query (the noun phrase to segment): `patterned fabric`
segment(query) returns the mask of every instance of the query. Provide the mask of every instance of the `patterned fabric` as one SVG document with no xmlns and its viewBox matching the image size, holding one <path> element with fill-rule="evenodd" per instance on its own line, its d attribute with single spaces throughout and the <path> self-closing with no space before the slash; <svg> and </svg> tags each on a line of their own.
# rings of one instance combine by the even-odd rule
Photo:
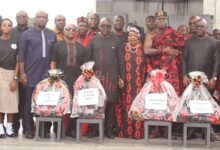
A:
<svg viewBox="0 0 220 150">
<path fill-rule="evenodd" d="M 129 116 L 134 119 L 137 120 L 149 120 L 164 121 L 168 121 L 172 122 L 173 120 L 173 112 L 179 102 L 179 98 L 176 93 L 172 85 L 165 80 L 165 75 L 164 71 L 160 70 L 155 70 L 151 71 L 150 76 L 139 93 L 135 98 L 129 111 Z M 167 98 L 167 107 L 164 109 L 151 109 L 147 108 L 145 102 L 145 98 L 147 94 L 151 94 L 154 93 L 166 94 Z"/>
<path fill-rule="evenodd" d="M 75 118 L 76 117 L 82 118 L 85 119 L 104 119 L 105 117 L 105 106 L 106 98 L 107 100 L 106 94 L 100 82 L 96 77 L 92 76 L 90 80 L 88 81 L 87 82 L 82 74 L 76 81 L 74 85 L 74 93 L 72 110 L 71 117 Z M 92 105 L 80 106 L 78 102 L 78 94 L 80 90 L 84 89 L 88 89 L 91 88 L 97 88 L 99 93 L 99 97 L 98 104 L 96 105 Z"/>
<path fill-rule="evenodd" d="M 146 66 L 146 71 L 148 74 L 151 70 L 156 69 L 161 69 L 166 70 L 167 74 L 166 76 L 166 80 L 173 85 L 175 89 L 177 94 L 180 95 L 182 91 L 182 86 L 181 71 L 181 61 L 182 55 L 180 55 L 175 58 L 172 57 L 163 53 L 163 49 L 167 47 L 170 47 L 181 51 L 182 52 L 184 44 L 184 37 L 179 37 L 176 32 L 175 30 L 170 27 L 168 27 L 165 32 L 161 35 L 158 35 L 154 37 L 153 41 L 153 45 L 152 47 L 157 49 L 161 51 L 161 53 L 157 55 L 149 56 L 146 62 L 147 68 Z"/>
<path fill-rule="evenodd" d="M 60 32 L 56 27 L 52 30 L 55 32 L 57 41 L 65 40 L 64 39 L 65 36 L 63 32 Z"/>
<path fill-rule="evenodd" d="M 68 113 L 69 113 L 70 109 L 70 99 L 71 97 L 67 86 L 65 82 L 62 80 L 61 79 L 52 83 L 50 83 L 48 79 L 45 79 L 38 83 L 32 95 L 32 112 L 40 116 L 47 117 L 49 116 L 54 117 L 63 116 Z M 37 105 L 37 101 L 39 96 L 40 91 L 45 92 L 58 92 L 60 93 L 60 97 L 59 98 L 58 103 L 56 106 L 46 105 Z"/>
<path fill-rule="evenodd" d="M 210 123 L 214 123 L 218 122 L 219 124 L 220 114 L 219 107 L 218 105 L 213 98 L 206 87 L 205 88 L 204 83 L 208 84 L 208 78 L 203 73 L 196 71 L 192 72 L 189 73 L 189 74 L 192 79 L 190 84 L 188 86 L 184 91 L 182 96 L 181 97 L 181 101 L 179 105 L 177 107 L 175 111 L 176 116 L 176 120 L 180 122 L 193 122 Z M 198 110 L 195 112 L 193 112 L 193 109 L 190 104 L 196 100 L 202 102 L 206 102 L 205 105 L 207 110 L 209 103 L 211 106 L 209 107 L 212 107 L 213 111 L 213 113 L 211 109 L 210 108 L 209 112 L 204 113 L 204 112 L 199 113 Z M 201 108 L 201 110 L 205 108 Z"/>
<path fill-rule="evenodd" d="M 130 138 L 139 139 L 144 137 L 144 129 L 143 122 L 139 120 L 133 120 L 128 116 L 128 112 L 131 106 L 133 100 L 142 88 L 144 80 L 144 66 L 145 62 L 142 47 L 140 44 L 136 49 L 136 52 L 134 53 L 131 52 L 131 48 L 129 44 L 127 42 L 122 50 L 121 48 L 120 51 L 124 51 L 123 55 L 119 57 L 121 58 L 120 61 L 124 61 L 123 65 L 120 70 L 124 70 L 123 68 L 125 68 L 125 73 L 122 73 L 126 76 L 124 76 L 125 86 L 121 92 L 119 101 L 117 105 L 116 106 L 116 112 L 117 122 L 119 130 L 118 136 L 122 138 Z"/>
<path fill-rule="evenodd" d="M 90 41 L 92 37 L 91 35 L 86 35 L 84 39 L 81 41 L 80 40 L 82 39 L 79 39 L 79 36 L 77 32 L 74 36 L 74 40 L 78 42 L 86 48 L 87 48 Z"/>
</svg>

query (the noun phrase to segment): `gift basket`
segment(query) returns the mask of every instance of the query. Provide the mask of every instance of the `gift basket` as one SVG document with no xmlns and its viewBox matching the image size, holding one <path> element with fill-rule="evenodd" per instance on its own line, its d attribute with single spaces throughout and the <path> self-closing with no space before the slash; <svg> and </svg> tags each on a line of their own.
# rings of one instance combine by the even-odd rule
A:
<svg viewBox="0 0 220 150">
<path fill-rule="evenodd" d="M 45 76 L 48 77 L 37 84 L 35 90 L 33 91 L 32 98 L 32 113 L 33 113 L 39 116 L 46 117 L 60 117 L 70 112 L 70 105 L 71 97 L 69 92 L 68 87 L 64 81 L 62 79 L 64 76 L 62 71 L 57 69 L 52 69 L 54 70 L 49 70 L 47 75 Z"/>
<path fill-rule="evenodd" d="M 208 84 L 208 79 L 206 75 L 202 72 L 198 71 L 193 71 L 195 72 L 190 72 L 188 76 L 190 80 L 190 84 L 188 86 L 185 90 L 181 97 L 181 100 L 175 111 L 176 121 L 183 122 L 193 122 L 210 123 L 214 123 L 217 119 L 219 115 L 219 109 L 218 105 L 213 98 L 207 89 L 205 85 Z"/>
<path fill-rule="evenodd" d="M 166 71 L 162 70 L 152 70 L 149 77 L 148 77 L 147 81 L 139 93 L 134 100 L 131 107 L 129 112 L 129 116 L 137 120 L 146 120 L 167 121 L 173 121 L 173 110 L 174 112 L 176 106 L 179 101 L 179 98 L 176 93 L 174 88 L 173 88 L 171 84 L 166 81 L 165 78 Z"/>
<path fill-rule="evenodd" d="M 88 62 L 86 63 L 85 63 L 80 67 L 82 71 L 82 75 L 80 75 L 74 84 L 74 93 L 72 110 L 71 117 L 78 117 L 84 119 L 104 119 L 105 117 L 105 105 L 107 97 L 103 87 L 102 86 L 98 78 L 95 77 L 94 74 L 93 70 L 94 62 Z"/>
</svg>

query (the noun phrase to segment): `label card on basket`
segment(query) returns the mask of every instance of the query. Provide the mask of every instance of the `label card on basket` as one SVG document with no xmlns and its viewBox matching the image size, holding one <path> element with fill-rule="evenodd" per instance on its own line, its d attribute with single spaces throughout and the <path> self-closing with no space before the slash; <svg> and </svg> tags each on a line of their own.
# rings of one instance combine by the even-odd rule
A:
<svg viewBox="0 0 220 150">
<path fill-rule="evenodd" d="M 194 114 L 209 113 L 214 113 L 214 112 L 211 102 L 206 100 L 207 101 L 203 100 L 191 100 L 189 103 L 190 108 L 190 112 Z"/>
<path fill-rule="evenodd" d="M 91 88 L 87 89 L 79 90 L 78 95 L 78 102 L 79 106 L 93 105 L 97 105 L 98 103 L 99 93 L 97 88 Z"/>
<path fill-rule="evenodd" d="M 58 92 L 53 92 L 49 91 L 51 92 L 46 92 L 40 91 L 39 94 L 38 98 L 36 102 L 37 102 L 37 105 L 45 105 L 56 106 L 58 103 L 60 97 L 60 93 Z"/>
<path fill-rule="evenodd" d="M 160 110 L 164 110 L 167 109 L 167 94 L 163 93 L 153 93 L 149 94 L 146 94 L 145 99 L 145 108 L 148 109 Z"/>
</svg>

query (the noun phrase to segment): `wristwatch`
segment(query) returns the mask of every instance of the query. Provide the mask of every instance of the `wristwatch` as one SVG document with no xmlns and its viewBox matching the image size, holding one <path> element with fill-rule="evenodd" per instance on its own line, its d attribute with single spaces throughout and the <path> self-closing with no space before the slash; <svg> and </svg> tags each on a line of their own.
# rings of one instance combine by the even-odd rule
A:
<svg viewBox="0 0 220 150">
<path fill-rule="evenodd" d="M 217 77 L 213 77 L 213 80 L 217 81 Z"/>
<path fill-rule="evenodd" d="M 13 78 L 14 80 L 18 80 L 18 76 L 14 76 Z"/>
</svg>

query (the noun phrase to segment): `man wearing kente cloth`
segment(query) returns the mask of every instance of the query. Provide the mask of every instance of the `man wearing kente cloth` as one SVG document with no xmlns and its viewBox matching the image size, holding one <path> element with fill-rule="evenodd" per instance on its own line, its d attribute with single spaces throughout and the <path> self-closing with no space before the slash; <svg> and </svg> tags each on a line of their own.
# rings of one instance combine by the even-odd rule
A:
<svg viewBox="0 0 220 150">
<path fill-rule="evenodd" d="M 147 56 L 148 56 L 146 63 L 147 67 L 146 68 L 147 75 L 151 70 L 156 69 L 161 69 L 166 70 L 167 73 L 166 80 L 172 84 L 172 85 L 175 89 L 177 94 L 180 95 L 181 93 L 181 74 L 180 70 L 181 66 L 181 59 L 184 42 L 184 41 L 183 37 L 178 36 L 175 30 L 169 26 L 168 27 L 168 22 L 167 13 L 164 11 L 159 11 L 155 13 L 156 19 L 157 28 L 152 32 L 147 35 L 144 44 L 144 51 Z"/>
<path fill-rule="evenodd" d="M 174 87 L 177 94 L 180 95 L 182 91 L 182 86 L 181 69 L 181 61 L 182 53 L 184 42 L 184 37 L 180 37 L 177 33 L 172 27 L 168 26 L 168 17 L 166 12 L 161 10 L 155 13 L 156 21 L 156 26 L 157 26 L 155 30 L 147 34 L 144 44 L 144 51 L 147 56 L 146 63 L 146 73 L 149 74 L 151 70 L 156 69 L 162 69 L 166 71 L 167 72 L 166 76 L 166 80 Z M 154 138 L 160 136 L 160 133 L 162 133 L 161 137 L 162 136 L 167 136 L 166 130 L 163 130 L 166 132 L 160 132 L 159 133 L 159 128 L 155 128 L 155 130 L 152 130 L 150 137 Z M 178 128 L 174 125 L 175 133 Z"/>
</svg>

